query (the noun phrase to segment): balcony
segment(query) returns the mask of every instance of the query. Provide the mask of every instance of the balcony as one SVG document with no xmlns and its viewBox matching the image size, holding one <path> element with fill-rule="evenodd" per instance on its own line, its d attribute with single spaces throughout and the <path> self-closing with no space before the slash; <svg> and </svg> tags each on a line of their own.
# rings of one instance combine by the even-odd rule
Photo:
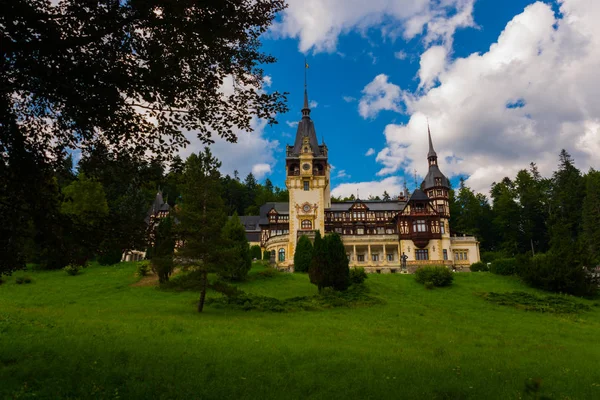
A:
<svg viewBox="0 0 600 400">
<path fill-rule="evenodd" d="M 473 236 L 452 236 L 451 239 L 451 241 L 467 241 L 476 242 L 477 240 L 477 238 Z"/>
</svg>

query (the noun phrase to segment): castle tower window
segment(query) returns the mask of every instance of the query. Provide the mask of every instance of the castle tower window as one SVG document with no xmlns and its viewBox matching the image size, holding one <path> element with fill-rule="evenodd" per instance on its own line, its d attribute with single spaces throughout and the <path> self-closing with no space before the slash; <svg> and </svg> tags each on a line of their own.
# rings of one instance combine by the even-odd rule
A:
<svg viewBox="0 0 600 400">
<path fill-rule="evenodd" d="M 278 259 L 280 262 L 285 261 L 285 250 L 284 248 L 280 248 L 279 251 L 279 257 Z"/>
<path fill-rule="evenodd" d="M 435 184 L 436 186 L 440 186 L 442 185 L 441 180 L 441 178 L 435 178 Z"/>
<path fill-rule="evenodd" d="M 447 249 L 443 249 L 443 258 L 444 260 L 448 260 L 448 253 Z"/>
<path fill-rule="evenodd" d="M 301 225 L 301 229 L 304 230 L 311 230 L 312 228 L 312 221 L 308 220 L 302 220 Z"/>
<path fill-rule="evenodd" d="M 305 191 L 309 191 L 310 189 L 310 184 L 308 180 L 304 180 L 306 181 L 303 181 L 303 190 Z"/>
<path fill-rule="evenodd" d="M 428 250 L 426 249 L 416 249 L 415 252 L 415 256 L 416 260 L 428 260 Z"/>
<path fill-rule="evenodd" d="M 439 204 L 437 205 L 438 213 L 444 213 L 444 206 L 443 204 Z"/>
<path fill-rule="evenodd" d="M 445 225 L 443 221 L 440 221 L 440 232 L 443 234 L 445 234 Z"/>
</svg>

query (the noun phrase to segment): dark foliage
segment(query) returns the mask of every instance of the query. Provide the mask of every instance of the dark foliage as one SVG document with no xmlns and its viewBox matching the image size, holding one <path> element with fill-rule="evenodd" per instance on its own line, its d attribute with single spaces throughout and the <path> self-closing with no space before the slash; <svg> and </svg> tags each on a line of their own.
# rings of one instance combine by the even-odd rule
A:
<svg viewBox="0 0 600 400">
<path fill-rule="evenodd" d="M 311 262 L 309 269 L 309 274 L 310 282 L 318 287 L 319 293 L 324 287 L 325 275 L 327 251 L 325 240 L 322 237 L 320 231 L 317 231 L 315 237 L 313 244 L 313 250 Z"/>
<path fill-rule="evenodd" d="M 153 271 L 159 278 L 159 283 L 164 283 L 168 281 L 174 269 L 174 256 L 175 240 L 174 223 L 172 217 L 166 217 L 161 220 L 156 230 L 154 239 L 155 241 L 152 250 L 152 256 L 151 263 Z"/>
<path fill-rule="evenodd" d="M 350 272 L 349 276 L 351 284 L 355 285 L 359 285 L 363 283 L 369 277 L 366 273 L 364 268 L 360 267 L 355 267 L 351 269 L 350 268 Z"/>
<path fill-rule="evenodd" d="M 490 272 L 500 275 L 514 275 L 518 273 L 518 264 L 516 258 L 503 258 L 492 261 L 490 268 Z"/>
<path fill-rule="evenodd" d="M 487 272 L 490 270 L 489 269 L 486 263 L 480 261 L 480 262 L 473 263 L 470 267 L 470 270 L 473 272 Z"/>
<path fill-rule="evenodd" d="M 261 249 L 259 245 L 254 245 L 250 247 L 250 256 L 252 260 L 260 260 L 261 258 Z"/>
<path fill-rule="evenodd" d="M 452 284 L 454 278 L 453 274 L 447 267 L 441 266 L 425 266 L 417 269 L 414 274 L 416 282 L 423 284 L 431 283 L 434 287 L 441 287 L 448 286 Z"/>
<path fill-rule="evenodd" d="M 244 280 L 251 268 L 252 262 L 250 255 L 250 251 L 246 235 L 245 230 L 236 212 L 233 216 L 229 218 L 222 231 L 222 240 L 221 259 L 216 271 L 220 277 L 230 280 Z"/>
<path fill-rule="evenodd" d="M 271 255 L 270 251 L 265 250 L 263 253 L 263 261 L 265 261 L 269 262 L 270 260 L 270 253 Z"/>
<path fill-rule="evenodd" d="M 513 292 L 501 293 L 489 292 L 481 295 L 484 299 L 495 304 L 509 306 L 527 311 L 532 311 L 548 313 L 569 314 L 577 313 L 591 310 L 591 307 L 576 300 L 569 296 L 550 295 L 540 296 L 518 291 Z"/>
<path fill-rule="evenodd" d="M 310 240 L 307 236 L 303 235 L 298 241 L 294 255 L 294 272 L 308 273 L 312 259 L 313 251 L 313 246 Z"/>
<path fill-rule="evenodd" d="M 524 282 L 533 287 L 557 293 L 566 293 L 578 296 L 585 296 L 590 297 L 597 294 L 599 281 L 595 278 L 589 269 L 580 265 L 569 256 L 564 257 L 560 257 L 552 253 L 546 254 L 539 254 L 523 262 L 520 266 L 520 274 Z"/>
</svg>

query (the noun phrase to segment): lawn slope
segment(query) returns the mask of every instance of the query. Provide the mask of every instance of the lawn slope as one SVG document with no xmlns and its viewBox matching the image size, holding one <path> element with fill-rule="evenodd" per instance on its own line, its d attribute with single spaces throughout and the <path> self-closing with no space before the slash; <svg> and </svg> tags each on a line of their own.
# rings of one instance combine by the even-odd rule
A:
<svg viewBox="0 0 600 400">
<path fill-rule="evenodd" d="M 134 265 L 126 263 L 111 267 L 93 266 L 74 278 L 61 271 L 17 273 L 0 287 L 0 398 L 72 398 L 257 399 L 411 398 L 468 399 L 522 399 L 527 379 L 542 379 L 541 393 L 556 399 L 600 399 L 600 308 L 594 302 L 581 300 L 592 307 L 592 311 L 571 315 L 543 314 L 495 305 L 484 300 L 478 293 L 515 291 L 538 292 L 525 288 L 518 280 L 484 273 L 456 274 L 453 287 L 427 291 L 409 275 L 370 275 L 367 284 L 372 294 L 386 303 L 368 308 L 339 308 L 322 311 L 303 311 L 287 313 L 249 312 L 208 306 L 202 315 L 194 312 L 198 293 L 159 290 L 151 286 L 130 286 L 137 281 Z M 238 286 L 249 293 L 283 299 L 317 294 L 306 275 L 281 274 L 271 278 L 260 278 L 254 269 L 250 280 Z M 34 283 L 17 285 L 14 278 L 27 274 Z"/>
</svg>

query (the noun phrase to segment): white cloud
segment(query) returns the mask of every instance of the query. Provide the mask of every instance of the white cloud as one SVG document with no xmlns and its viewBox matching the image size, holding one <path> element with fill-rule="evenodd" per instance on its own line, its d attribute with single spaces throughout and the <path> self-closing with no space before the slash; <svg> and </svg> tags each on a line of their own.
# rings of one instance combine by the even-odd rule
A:
<svg viewBox="0 0 600 400">
<path fill-rule="evenodd" d="M 332 196 L 341 197 L 348 197 L 351 195 L 357 196 L 357 191 L 361 199 L 366 199 L 370 196 L 382 196 L 385 190 L 392 196 L 394 196 L 400 193 L 402 189 L 402 187 L 399 176 L 391 176 L 393 177 L 388 177 L 380 181 L 360 182 L 354 183 L 344 183 L 339 185 L 332 190 Z"/>
<path fill-rule="evenodd" d="M 394 38 L 400 36 L 408 40 L 426 31 L 425 42 L 430 43 L 437 41 L 450 41 L 457 28 L 473 26 L 472 13 L 474 0 L 308 0 L 288 0 L 288 8 L 282 12 L 282 19 L 274 24 L 271 31 L 275 36 L 299 38 L 299 51 L 304 52 L 311 50 L 315 52 L 335 52 L 339 36 L 353 30 L 365 32 L 373 27 L 379 29 L 383 35 Z"/>
<path fill-rule="evenodd" d="M 268 75 L 267 75 L 263 77 L 264 81 L 264 87 L 267 88 L 271 86 L 272 84 L 272 77 Z"/>
<path fill-rule="evenodd" d="M 336 176 L 336 178 L 350 178 L 351 176 L 347 174 L 345 170 L 339 170 Z"/>
<path fill-rule="evenodd" d="M 266 121 L 258 120 L 254 119 L 252 123 L 253 132 L 236 132 L 237 136 L 237 143 L 230 143 L 221 138 L 214 138 L 215 142 L 210 145 L 210 149 L 214 156 L 217 157 L 222 164 L 220 173 L 232 175 L 236 169 L 241 177 L 245 177 L 248 173 L 252 172 L 257 179 L 262 179 L 271 173 L 273 168 L 276 163 L 275 153 L 279 146 L 279 141 L 275 140 L 270 140 L 264 137 L 264 129 L 266 125 Z M 205 145 L 200 142 L 194 132 L 189 132 L 185 134 L 191 144 L 179 152 L 184 159 L 192 153 L 202 152 Z"/>
<path fill-rule="evenodd" d="M 299 123 L 298 121 L 286 121 L 286 124 L 290 127 L 297 127 Z"/>
<path fill-rule="evenodd" d="M 448 51 L 444 46 L 432 46 L 421 55 L 420 64 L 420 68 L 418 75 L 420 80 L 419 87 L 426 90 L 433 86 L 439 75 L 443 72 L 446 62 Z"/>
<path fill-rule="evenodd" d="M 309 104 L 309 108 L 313 109 L 318 107 L 318 102 L 314 101 L 315 100 L 310 100 Z"/>
<path fill-rule="evenodd" d="M 263 163 L 259 163 L 261 164 L 255 164 L 252 168 L 252 172 L 256 179 L 260 180 L 261 179 L 267 175 L 271 173 L 271 167 L 269 164 Z"/>
<path fill-rule="evenodd" d="M 369 148 L 367 152 L 366 151 L 365 156 L 370 156 L 374 154 L 375 154 L 375 150 L 373 148 Z"/>
<path fill-rule="evenodd" d="M 353 102 L 357 100 L 355 97 L 349 96 L 343 96 L 343 100 L 348 103 Z"/>
<path fill-rule="evenodd" d="M 359 114 L 364 118 L 374 118 L 381 110 L 388 110 L 400 112 L 400 104 L 402 91 L 400 87 L 388 82 L 388 76 L 384 74 L 377 75 L 373 81 L 366 85 L 362 92 L 363 96 L 359 103 Z"/>
<path fill-rule="evenodd" d="M 547 176 L 557 167 L 559 149 L 564 148 L 571 153 L 580 168 L 600 167 L 600 51 L 600 2 L 585 0 L 561 0 L 560 14 L 555 15 L 550 5 L 540 2 L 533 3 L 509 22 L 495 43 L 484 53 L 441 63 L 441 53 L 427 61 L 423 56 L 419 74 L 421 87 L 428 87 L 436 78 L 440 84 L 428 91 L 396 95 L 404 101 L 410 119 L 406 125 L 389 124 L 385 129 L 386 147 L 378 153 L 377 159 L 383 166 L 378 175 L 384 176 L 402 169 L 411 173 L 415 167 L 422 177 L 426 172 L 427 122 L 428 117 L 441 168 L 447 175 L 469 175 L 468 184 L 477 191 L 487 192 L 491 183 L 507 176 L 513 177 L 519 169 L 526 168 L 531 161 L 536 162 L 542 174 Z"/>
<path fill-rule="evenodd" d="M 399 51 L 394 53 L 395 58 L 400 59 L 398 60 L 403 60 L 407 58 L 408 56 L 406 52 L 402 51 Z"/>
</svg>

